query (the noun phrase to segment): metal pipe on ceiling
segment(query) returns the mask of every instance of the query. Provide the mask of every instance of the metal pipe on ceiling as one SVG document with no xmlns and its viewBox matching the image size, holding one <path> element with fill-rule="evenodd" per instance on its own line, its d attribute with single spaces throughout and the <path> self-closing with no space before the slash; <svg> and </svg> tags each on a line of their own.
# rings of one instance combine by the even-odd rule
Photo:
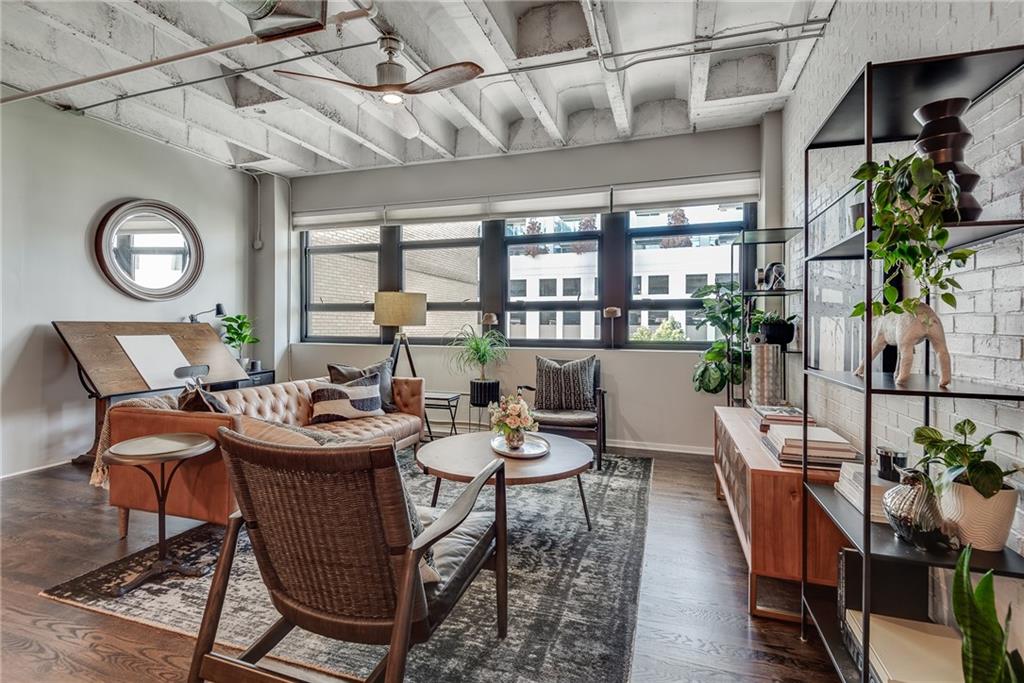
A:
<svg viewBox="0 0 1024 683">
<path fill-rule="evenodd" d="M 593 53 L 578 57 L 539 64 L 514 67 L 502 72 L 481 74 L 476 80 L 487 79 L 576 64 L 598 61 L 603 64 L 604 60 L 627 56 L 672 50 L 704 43 L 809 27 L 825 26 L 829 20 L 822 19 L 732 33 L 698 40 L 689 40 L 661 46 L 656 46 L 603 54 Z M 309 52 L 302 55 L 242 69 L 232 70 L 222 74 L 133 93 L 129 93 L 96 103 L 69 109 L 76 113 L 133 98 L 224 79 L 231 77 L 316 57 L 364 47 L 377 46 L 377 40 Z M 819 32 L 743 45 L 701 49 L 655 56 L 631 62 L 615 69 L 620 71 L 645 62 L 688 57 L 695 55 L 771 46 L 781 43 L 818 38 L 823 34 Z M 35 95 L 38 91 L 11 96 L 11 101 Z M 381 30 L 376 21 L 371 19 L 376 29 Z"/>
</svg>

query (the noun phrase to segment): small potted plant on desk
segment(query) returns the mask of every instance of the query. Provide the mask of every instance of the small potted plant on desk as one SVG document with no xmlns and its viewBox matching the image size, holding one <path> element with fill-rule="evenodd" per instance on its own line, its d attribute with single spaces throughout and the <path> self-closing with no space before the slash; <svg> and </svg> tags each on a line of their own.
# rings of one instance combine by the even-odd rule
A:
<svg viewBox="0 0 1024 683">
<path fill-rule="evenodd" d="M 932 427 L 922 426 L 914 430 L 914 442 L 924 447 L 925 454 L 918 466 L 934 464 L 945 467 L 939 478 L 940 504 L 944 520 L 956 526 L 956 534 L 963 545 L 972 545 L 976 550 L 1001 551 L 1007 541 L 1018 499 L 1018 491 L 1003 480 L 1017 471 L 1017 467 L 1005 470 L 996 462 L 985 458 L 987 448 L 991 446 L 993 435 L 1004 434 L 1019 439 L 1024 438 L 1019 432 L 1008 430 L 993 432 L 973 445 L 968 443 L 969 437 L 975 433 L 976 425 L 969 418 L 954 424 L 953 430 L 960 438 L 947 440 L 940 431 Z"/>
<path fill-rule="evenodd" d="M 259 343 L 260 339 L 253 335 L 254 330 L 251 319 L 245 314 L 222 317 L 222 323 L 224 327 L 224 341 L 228 347 L 235 349 L 239 363 L 244 370 L 248 370 L 249 359 L 242 356 L 244 347 L 247 345 Z"/>
<path fill-rule="evenodd" d="M 470 379 L 470 406 L 485 408 L 500 398 L 499 380 L 486 378 L 486 369 L 489 364 L 502 362 L 508 357 L 508 342 L 504 335 L 495 329 L 480 333 L 472 326 L 466 325 L 452 338 L 448 345 L 455 351 L 450 358 L 451 367 L 456 371 L 462 373 L 479 371 L 479 378 Z"/>
</svg>

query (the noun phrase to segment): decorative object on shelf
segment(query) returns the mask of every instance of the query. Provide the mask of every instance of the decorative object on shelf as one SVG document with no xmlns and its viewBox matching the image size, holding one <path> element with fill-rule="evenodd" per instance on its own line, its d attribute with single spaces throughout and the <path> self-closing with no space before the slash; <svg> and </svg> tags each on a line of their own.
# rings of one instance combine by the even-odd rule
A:
<svg viewBox="0 0 1024 683">
<path fill-rule="evenodd" d="M 449 364 L 454 371 L 462 373 L 479 370 L 479 378 L 470 379 L 470 406 L 484 408 L 500 398 L 499 380 L 486 378 L 486 369 L 488 365 L 503 362 L 508 357 L 508 341 L 502 333 L 493 329 L 479 334 L 473 326 L 466 325 L 446 343 L 455 351 L 449 358 Z"/>
<path fill-rule="evenodd" d="M 875 448 L 875 453 L 878 459 L 878 465 L 877 476 L 886 481 L 900 482 L 899 469 L 907 468 L 907 454 L 884 446 L 879 446 Z"/>
<path fill-rule="evenodd" d="M 940 100 L 919 107 L 912 115 L 924 127 L 915 142 L 915 148 L 919 154 L 932 160 L 937 171 L 945 175 L 950 173 L 959 189 L 959 195 L 954 207 L 947 209 L 943 212 L 943 219 L 949 222 L 978 220 L 983 209 L 972 193 L 980 179 L 980 175 L 964 162 L 964 150 L 974 137 L 960 118 L 970 106 L 972 100 L 960 97 Z"/>
<path fill-rule="evenodd" d="M 784 393 L 782 369 L 782 355 L 780 346 L 773 343 L 752 344 L 750 348 L 751 358 L 750 385 L 749 398 L 752 404 L 761 405 L 774 405 L 781 404 L 784 400 Z"/>
<path fill-rule="evenodd" d="M 412 377 L 417 376 L 407 335 L 402 328 L 406 326 L 422 326 L 426 324 L 426 294 L 413 292 L 377 291 L 374 297 L 374 314 L 373 323 L 382 327 L 398 327 L 390 354 L 392 361 L 392 372 L 397 375 L 400 350 L 404 346 Z"/>
<path fill-rule="evenodd" d="M 955 290 L 961 286 L 950 273 L 952 266 L 963 267 L 967 259 L 975 253 L 972 249 L 945 250 L 950 233 L 944 226 L 943 212 L 955 207 L 960 191 L 952 177 L 937 170 L 933 161 L 912 154 L 900 159 L 891 158 L 881 163 L 867 162 L 861 165 L 852 176 L 859 181 L 856 191 L 862 191 L 867 180 L 873 183 L 872 204 L 874 229 L 878 231 L 866 245 L 873 256 L 882 261 L 881 272 L 885 273 L 881 300 L 870 302 L 874 317 L 880 317 L 885 313 L 913 312 L 929 294 L 937 294 L 949 307 L 956 308 Z M 905 272 L 919 284 L 918 296 L 901 298 L 895 283 Z M 850 316 L 863 317 L 867 303 L 861 300 L 854 307 Z M 865 222 L 862 218 L 856 225 L 857 230 L 863 229 Z"/>
<path fill-rule="evenodd" d="M 979 580 L 976 586 L 972 585 L 970 574 L 970 561 L 972 549 L 969 545 L 961 551 L 954 573 L 951 602 L 956 620 L 962 635 L 961 663 L 965 683 L 998 683 L 1024 680 L 1024 660 L 1018 650 L 1006 651 L 1007 637 L 996 611 L 993 571 L 989 570 Z M 1012 612 L 1008 606 L 1004 624 L 1009 627 Z"/>
<path fill-rule="evenodd" d="M 1006 470 L 993 460 L 985 458 L 987 449 L 992 443 L 993 436 L 1001 434 L 1024 440 L 1020 432 L 1012 430 L 999 430 L 988 435 L 973 445 L 968 440 L 976 431 L 976 424 L 968 418 L 954 424 L 953 431 L 960 439 L 946 439 L 939 430 L 925 425 L 914 430 L 914 442 L 924 447 L 925 455 L 918 465 L 939 464 L 945 468 L 938 481 L 943 515 L 964 546 L 969 544 L 980 550 L 993 551 L 1002 550 L 1007 540 L 1018 498 L 1018 491 L 1003 480 L 1017 471 L 1016 467 Z"/>
<path fill-rule="evenodd" d="M 236 351 L 239 363 L 243 369 L 248 367 L 249 359 L 242 355 L 245 346 L 259 343 L 260 339 L 254 335 L 254 329 L 250 318 L 245 314 L 222 317 L 224 339 L 225 343 Z"/>
<path fill-rule="evenodd" d="M 923 302 L 918 302 L 913 312 L 887 313 L 876 320 L 872 348 L 872 360 L 882 352 L 887 345 L 895 345 L 898 350 L 897 368 L 894 378 L 896 385 L 906 384 L 911 373 L 915 347 L 926 338 L 930 341 L 938 359 L 939 369 L 939 387 L 946 387 L 951 381 L 951 371 L 950 358 L 941 321 L 933 309 Z M 867 362 L 862 361 L 855 371 L 856 376 L 863 376 Z"/>
<path fill-rule="evenodd" d="M 155 200 L 140 199 L 124 202 L 114 207 L 101 220 L 95 234 L 94 252 L 100 269 L 111 284 L 123 293 L 135 298 L 150 301 L 166 301 L 180 297 L 195 285 L 201 274 L 204 261 L 203 244 L 197 228 L 185 214 L 170 204 Z"/>
<path fill-rule="evenodd" d="M 785 267 L 783 263 L 779 262 L 772 262 L 765 267 L 764 276 L 764 290 L 782 290 L 786 288 L 785 279 Z"/>
<path fill-rule="evenodd" d="M 217 303 L 214 308 L 191 314 L 188 315 L 188 321 L 191 323 L 199 323 L 199 317 L 205 314 L 214 313 L 216 318 L 223 318 L 226 314 L 223 304 Z"/>
<path fill-rule="evenodd" d="M 717 330 L 722 338 L 713 341 L 709 348 L 702 353 L 700 361 L 695 365 L 692 380 L 694 391 L 716 394 L 720 392 L 730 383 L 739 384 L 743 382 L 745 370 L 749 367 L 749 352 L 744 351 L 739 336 L 744 333 L 742 329 L 742 294 L 736 281 L 730 280 L 700 287 L 692 293 L 693 298 L 701 299 L 703 308 L 696 312 L 695 323 L 698 329 L 708 325 Z"/>
<path fill-rule="evenodd" d="M 502 437 L 507 448 L 516 451 L 523 447 L 526 432 L 537 431 L 539 427 L 533 416 L 529 405 L 521 395 L 513 394 L 502 397 L 497 401 L 489 405 L 490 421 L 491 428 Z"/>
<path fill-rule="evenodd" d="M 943 522 L 933 483 L 926 473 L 917 469 L 900 469 L 900 483 L 886 491 L 882 499 L 882 508 L 889 523 L 901 540 L 921 548 L 931 548 L 948 544 L 949 538 L 943 531 Z"/>
<path fill-rule="evenodd" d="M 785 318 L 776 312 L 755 310 L 751 313 L 750 327 L 758 330 L 765 343 L 785 346 L 792 342 L 795 336 L 795 326 L 792 322 L 798 317 L 794 314 Z"/>
<path fill-rule="evenodd" d="M 615 348 L 615 323 L 614 321 L 622 316 L 622 309 L 618 307 L 607 307 L 603 309 L 603 318 L 609 320 L 611 348 Z"/>
<path fill-rule="evenodd" d="M 247 371 L 251 373 L 262 372 L 262 361 L 258 359 L 251 359 Z"/>
</svg>

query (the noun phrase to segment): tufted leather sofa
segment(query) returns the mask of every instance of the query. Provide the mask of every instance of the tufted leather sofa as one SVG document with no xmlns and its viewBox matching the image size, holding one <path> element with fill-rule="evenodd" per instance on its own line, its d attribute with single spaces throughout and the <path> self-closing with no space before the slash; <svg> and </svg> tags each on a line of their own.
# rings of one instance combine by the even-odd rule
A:
<svg viewBox="0 0 1024 683">
<path fill-rule="evenodd" d="M 358 443 L 382 437 L 393 438 L 397 448 L 418 447 L 424 416 L 424 381 L 420 378 L 397 378 L 393 380 L 394 400 L 399 412 L 378 416 L 313 425 L 308 425 L 311 415 L 310 395 L 314 384 L 328 378 L 304 380 L 215 392 L 216 396 L 228 406 L 230 414 L 200 413 L 114 405 L 108 412 L 111 444 L 145 435 L 178 432 L 197 432 L 216 438 L 220 426 L 232 427 L 233 415 L 240 415 L 327 431 Z M 168 495 L 165 512 L 170 515 L 224 524 L 237 507 L 235 503 L 221 454 L 219 449 L 188 461 L 178 469 Z M 144 473 L 133 467 L 111 465 L 109 475 L 109 504 L 122 509 L 122 536 L 126 528 L 127 510 L 135 509 L 155 512 L 157 505 L 152 486 Z M 154 465 L 152 471 L 159 477 L 159 467 Z"/>
</svg>

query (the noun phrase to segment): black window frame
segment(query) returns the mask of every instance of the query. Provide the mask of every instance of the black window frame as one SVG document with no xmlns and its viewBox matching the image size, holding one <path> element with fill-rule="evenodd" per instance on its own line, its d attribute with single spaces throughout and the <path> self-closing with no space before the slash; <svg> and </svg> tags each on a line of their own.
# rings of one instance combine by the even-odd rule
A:
<svg viewBox="0 0 1024 683">
<path fill-rule="evenodd" d="M 352 312 L 367 311 L 373 314 L 374 303 L 314 303 L 310 301 L 313 274 L 312 257 L 319 254 L 336 254 L 377 252 L 378 278 L 377 291 L 383 291 L 390 273 L 385 273 L 381 256 L 384 249 L 386 226 L 380 226 L 380 239 L 375 243 L 364 243 L 333 245 L 311 245 L 308 231 L 301 234 L 300 243 L 301 257 L 300 261 L 301 303 L 300 338 L 302 342 L 317 343 L 339 343 L 362 344 L 393 343 L 395 328 L 381 327 L 378 336 L 354 335 L 310 335 L 310 313 L 319 312 Z"/>
</svg>

